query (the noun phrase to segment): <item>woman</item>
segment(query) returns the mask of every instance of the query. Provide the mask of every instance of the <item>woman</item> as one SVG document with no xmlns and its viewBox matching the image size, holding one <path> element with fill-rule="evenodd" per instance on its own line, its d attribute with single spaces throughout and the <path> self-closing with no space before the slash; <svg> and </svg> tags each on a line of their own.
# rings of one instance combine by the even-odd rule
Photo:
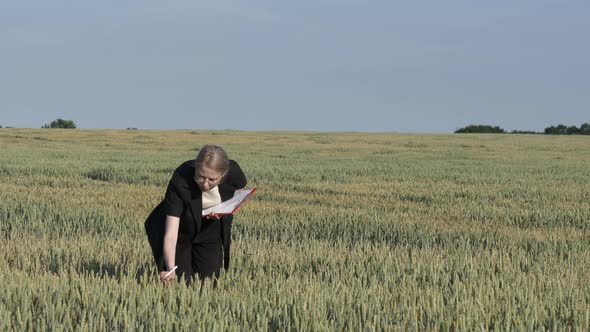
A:
<svg viewBox="0 0 590 332">
<path fill-rule="evenodd" d="M 220 146 L 206 145 L 200 151 L 195 160 L 186 161 L 176 169 L 168 185 L 164 200 L 154 209 L 146 221 L 145 226 L 161 280 L 166 288 L 177 275 L 189 284 L 196 275 L 202 280 L 219 276 L 222 261 L 226 270 L 229 266 L 232 215 L 220 217 L 212 214 L 202 218 L 202 210 L 233 197 L 235 190 L 245 187 L 247 181 L 244 174 L 236 162 L 228 159 L 226 152 Z M 178 265 L 176 271 L 171 270 Z"/>
</svg>

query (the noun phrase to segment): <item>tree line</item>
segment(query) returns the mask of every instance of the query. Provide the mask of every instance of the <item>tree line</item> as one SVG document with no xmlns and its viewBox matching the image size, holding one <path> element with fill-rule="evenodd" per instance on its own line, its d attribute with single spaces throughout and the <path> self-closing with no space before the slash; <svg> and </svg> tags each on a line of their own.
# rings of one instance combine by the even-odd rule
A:
<svg viewBox="0 0 590 332">
<path fill-rule="evenodd" d="M 515 130 L 508 132 L 502 128 L 498 126 L 484 125 L 470 125 L 456 130 L 454 133 L 489 133 L 504 134 L 508 133 L 515 134 L 536 134 L 559 135 L 590 135 L 590 123 L 583 123 L 580 127 L 574 126 L 568 126 L 561 124 L 554 126 L 546 127 L 543 132 Z"/>
<path fill-rule="evenodd" d="M 76 125 L 74 121 L 70 120 L 66 120 L 59 118 L 57 120 L 53 121 L 42 126 L 41 128 L 58 128 L 75 129 Z M 14 128 L 8 126 L 4 128 Z M 0 128 L 3 128 L 1 124 Z"/>
<path fill-rule="evenodd" d="M 508 133 L 515 134 L 537 134 L 560 135 L 590 135 L 590 123 L 583 123 L 580 127 L 574 126 L 568 126 L 561 124 L 554 126 L 546 127 L 543 132 L 515 130 L 508 132 L 499 126 L 483 125 L 470 125 L 456 130 L 454 133 L 487 133 L 504 134 Z M 76 129 L 75 121 L 58 118 L 58 119 L 42 126 L 41 128 L 55 128 Z M 127 130 L 137 130 L 137 128 L 127 128 Z M 9 129 L 13 127 L 5 127 Z M 1 124 L 0 128 L 3 128 Z"/>
<path fill-rule="evenodd" d="M 54 128 L 71 129 L 75 129 L 76 125 L 74 121 L 70 120 L 66 120 L 59 118 L 57 120 L 53 121 L 42 126 L 41 128 L 45 129 L 46 128 Z M 127 130 L 138 130 L 138 128 L 134 127 L 128 127 Z M 14 128 L 12 127 L 8 127 L 8 126 L 5 128 Z M 1 124 L 0 128 L 3 128 Z"/>
</svg>

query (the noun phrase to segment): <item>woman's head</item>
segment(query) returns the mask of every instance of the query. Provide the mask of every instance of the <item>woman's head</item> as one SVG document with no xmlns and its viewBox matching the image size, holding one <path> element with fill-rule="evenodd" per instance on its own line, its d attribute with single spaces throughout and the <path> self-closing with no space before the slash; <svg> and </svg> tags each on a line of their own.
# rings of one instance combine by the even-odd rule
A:
<svg viewBox="0 0 590 332">
<path fill-rule="evenodd" d="M 229 169 L 229 160 L 227 154 L 221 147 L 214 145 L 205 145 L 200 151 L 195 160 L 195 180 L 202 191 L 208 191 L 218 185 Z"/>
</svg>

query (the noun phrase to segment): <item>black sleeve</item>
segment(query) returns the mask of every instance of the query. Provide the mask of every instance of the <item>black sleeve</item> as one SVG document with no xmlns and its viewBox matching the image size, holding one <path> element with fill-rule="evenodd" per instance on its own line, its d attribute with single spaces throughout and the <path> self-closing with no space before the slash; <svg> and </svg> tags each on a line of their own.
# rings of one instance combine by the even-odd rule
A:
<svg viewBox="0 0 590 332">
<path fill-rule="evenodd" d="M 227 183 L 230 185 L 235 189 L 240 189 L 245 187 L 247 183 L 247 180 L 244 173 L 243 172 L 237 162 L 230 160 L 230 167 L 229 172 L 226 179 Z"/>
<path fill-rule="evenodd" d="M 165 208 L 164 208 L 166 215 L 177 217 L 181 218 L 180 217 L 183 211 L 184 205 L 183 207 L 183 202 L 178 192 L 177 188 L 171 180 L 168 185 L 164 200 L 165 204 Z"/>
</svg>

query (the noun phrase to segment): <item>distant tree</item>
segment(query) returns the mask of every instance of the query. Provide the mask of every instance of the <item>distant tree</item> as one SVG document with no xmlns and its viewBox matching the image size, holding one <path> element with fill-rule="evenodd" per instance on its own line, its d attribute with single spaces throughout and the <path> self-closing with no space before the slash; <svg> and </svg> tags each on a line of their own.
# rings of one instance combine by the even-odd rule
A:
<svg viewBox="0 0 590 332">
<path fill-rule="evenodd" d="M 1 128 L 2 128 L 1 124 L 0 127 Z"/>
<path fill-rule="evenodd" d="M 551 134 L 558 134 L 558 132 L 556 132 L 556 128 L 553 126 L 549 127 L 546 127 L 544 130 L 544 134 L 550 135 Z"/>
<path fill-rule="evenodd" d="M 538 132 L 532 131 L 515 130 L 514 130 L 510 133 L 513 134 L 539 134 Z"/>
<path fill-rule="evenodd" d="M 53 121 L 50 124 L 46 124 L 41 127 L 43 128 L 60 128 L 75 129 L 76 127 L 75 123 L 71 120 L 66 120 L 58 118 L 57 120 Z"/>
<path fill-rule="evenodd" d="M 552 135 L 590 135 L 590 123 L 583 123 L 580 128 L 573 126 L 566 126 L 562 124 L 545 128 L 544 133 Z"/>
<path fill-rule="evenodd" d="M 506 133 L 506 131 L 498 126 L 482 125 L 470 125 L 463 128 L 461 128 L 455 131 L 455 133 L 497 133 L 502 134 Z"/>
<path fill-rule="evenodd" d="M 545 128 L 544 132 L 545 134 L 554 135 L 563 135 L 567 134 L 567 128 L 565 125 L 561 124 L 558 125 Z"/>
<path fill-rule="evenodd" d="M 580 129 L 578 127 L 574 126 L 571 126 L 566 129 L 566 134 L 569 135 L 576 135 L 580 134 Z"/>
</svg>

